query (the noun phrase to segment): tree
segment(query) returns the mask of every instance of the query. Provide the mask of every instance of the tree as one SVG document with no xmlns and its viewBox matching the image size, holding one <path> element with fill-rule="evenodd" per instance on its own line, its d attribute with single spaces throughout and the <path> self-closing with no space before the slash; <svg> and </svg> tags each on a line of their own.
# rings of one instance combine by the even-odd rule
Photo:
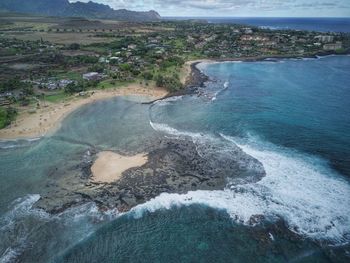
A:
<svg viewBox="0 0 350 263">
<path fill-rule="evenodd" d="M 151 72 L 147 71 L 142 73 L 142 77 L 146 80 L 152 80 L 153 78 L 153 74 Z"/>
<path fill-rule="evenodd" d="M 182 89 L 183 86 L 178 77 L 178 76 L 176 77 L 175 75 L 171 76 L 167 76 L 157 75 L 156 80 L 156 84 L 158 87 L 162 87 L 166 89 L 171 92 L 174 92 L 179 90 Z"/>
<path fill-rule="evenodd" d="M 70 94 L 77 93 L 83 91 L 85 91 L 87 87 L 86 88 L 86 83 L 83 81 L 81 81 L 77 83 L 71 83 L 66 86 L 64 90 L 65 92 Z"/>
<path fill-rule="evenodd" d="M 119 66 L 122 71 L 130 71 L 131 69 L 131 65 L 126 63 L 122 63 L 124 64 L 120 64 Z"/>
<path fill-rule="evenodd" d="M 76 43 L 73 43 L 69 45 L 68 48 L 72 50 L 79 50 L 80 48 L 80 44 Z"/>
<path fill-rule="evenodd" d="M 11 124 L 11 123 L 15 118 L 17 114 L 17 110 L 16 109 L 11 107 L 7 108 L 0 107 L 0 129 L 1 129 Z"/>
</svg>

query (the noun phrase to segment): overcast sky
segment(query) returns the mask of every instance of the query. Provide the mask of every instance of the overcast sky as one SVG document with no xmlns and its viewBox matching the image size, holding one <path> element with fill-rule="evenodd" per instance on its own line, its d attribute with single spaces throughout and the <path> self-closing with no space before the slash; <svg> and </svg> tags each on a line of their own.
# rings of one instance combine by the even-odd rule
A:
<svg viewBox="0 0 350 263">
<path fill-rule="evenodd" d="M 270 17 L 342 17 L 350 17 L 350 0 L 94 0 L 94 2 L 107 4 L 116 9 L 124 8 L 132 10 L 148 10 L 152 9 L 158 11 L 163 16 L 246 16 L 261 17 L 265 16 Z M 83 2 L 87 2 L 90 0 L 79 0 Z M 76 2 L 76 0 L 69 0 L 72 2 Z"/>
</svg>

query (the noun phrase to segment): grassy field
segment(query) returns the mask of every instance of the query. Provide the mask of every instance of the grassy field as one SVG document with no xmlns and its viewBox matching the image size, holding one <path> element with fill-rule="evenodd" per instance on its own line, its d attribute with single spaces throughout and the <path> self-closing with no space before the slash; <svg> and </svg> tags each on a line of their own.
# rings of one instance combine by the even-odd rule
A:
<svg viewBox="0 0 350 263">
<path fill-rule="evenodd" d="M 98 83 L 97 88 L 98 89 L 106 89 L 119 88 L 125 86 L 129 85 L 127 84 L 138 83 L 134 80 L 135 81 L 116 81 L 112 79 L 106 79 L 108 80 L 104 80 Z"/>
<path fill-rule="evenodd" d="M 62 91 L 52 94 L 48 95 L 45 95 L 44 98 L 45 101 L 53 103 L 57 103 L 64 100 L 69 99 L 70 96 L 68 94 L 64 93 L 63 89 Z"/>
<path fill-rule="evenodd" d="M 114 39 L 110 38 L 93 37 L 93 33 L 89 33 L 67 32 L 63 33 L 63 32 L 58 33 L 54 32 L 10 32 L 3 35 L 3 37 L 13 39 L 11 38 L 15 38 L 26 41 L 37 41 L 43 39 L 44 41 L 48 41 L 57 44 L 71 44 L 75 43 L 89 45 L 87 44 L 101 43 L 105 43 L 110 42 Z"/>
<path fill-rule="evenodd" d="M 108 20 L 88 20 L 80 18 L 47 17 L 37 16 L 28 16 L 21 14 L 8 13 L 0 12 L 0 31 L 7 32 L 2 37 L 11 38 L 17 38 L 21 40 L 25 40 L 34 41 L 42 39 L 57 44 L 68 44 L 77 43 L 87 45 L 97 43 L 107 43 L 113 41 L 113 38 L 109 37 L 95 37 L 94 35 L 98 33 L 106 33 L 111 32 L 114 34 L 120 32 L 129 32 L 129 34 L 136 34 L 150 32 L 154 32 L 171 30 L 170 28 L 158 27 L 152 27 L 145 25 L 141 25 L 138 23 Z"/>
<path fill-rule="evenodd" d="M 82 74 L 78 72 L 72 71 L 62 71 L 56 70 L 58 71 L 51 71 L 52 74 L 59 79 L 67 79 L 74 80 L 78 81 L 82 79 Z"/>
</svg>

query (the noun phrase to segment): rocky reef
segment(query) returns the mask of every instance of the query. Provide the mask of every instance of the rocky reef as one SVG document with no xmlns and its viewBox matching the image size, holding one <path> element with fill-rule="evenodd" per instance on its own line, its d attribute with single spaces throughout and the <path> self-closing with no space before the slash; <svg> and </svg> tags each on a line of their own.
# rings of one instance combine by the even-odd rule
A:
<svg viewBox="0 0 350 263">
<path fill-rule="evenodd" d="M 231 184 L 256 181 L 261 179 L 265 174 L 262 164 L 257 160 L 246 154 L 236 146 L 229 151 L 221 151 L 221 145 L 213 144 L 207 141 L 196 142 L 189 138 L 168 138 L 164 136 L 147 143 L 148 161 L 145 165 L 129 169 L 123 172 L 120 179 L 112 183 L 96 183 L 91 180 L 91 167 L 97 156 L 98 151 L 92 148 L 82 154 L 79 166 L 55 168 L 48 174 L 53 181 L 47 185 L 47 191 L 36 204 L 36 207 L 52 213 L 58 213 L 69 207 L 91 201 L 95 202 L 101 209 L 111 209 L 115 208 L 119 211 L 127 211 L 139 204 L 146 202 L 164 192 L 169 193 L 184 193 L 194 190 L 216 190 L 223 189 Z"/>
</svg>

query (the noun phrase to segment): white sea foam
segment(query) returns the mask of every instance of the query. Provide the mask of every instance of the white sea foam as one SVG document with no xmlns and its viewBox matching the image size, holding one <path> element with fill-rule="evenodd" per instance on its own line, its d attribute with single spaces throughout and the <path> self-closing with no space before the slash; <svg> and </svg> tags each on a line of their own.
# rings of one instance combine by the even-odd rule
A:
<svg viewBox="0 0 350 263">
<path fill-rule="evenodd" d="M 4 263 L 17 262 L 16 259 L 21 253 L 18 249 L 7 248 L 3 254 L 1 255 L 0 256 L 0 263 Z"/>
<path fill-rule="evenodd" d="M 245 152 L 257 159 L 263 164 L 267 175 L 259 182 L 239 185 L 220 191 L 193 191 L 186 194 L 170 194 L 164 193 L 148 202 L 133 209 L 132 213 L 137 217 L 141 216 L 144 211 L 154 212 L 158 209 L 169 209 L 174 206 L 197 204 L 204 204 L 214 208 L 226 210 L 235 221 L 247 224 L 253 215 L 263 215 L 268 218 L 275 219 L 281 217 L 286 221 L 290 229 L 299 234 L 318 240 L 325 240 L 339 244 L 350 241 L 350 185 L 348 181 L 329 168 L 325 162 L 318 158 L 295 152 L 266 143 L 262 143 L 257 140 L 244 143 L 238 141 L 234 138 L 222 135 L 227 142 L 237 145 Z M 195 138 L 206 137 L 198 134 L 179 131 L 166 125 L 152 123 L 153 128 L 179 136 L 191 136 Z"/>
<path fill-rule="evenodd" d="M 331 55 L 317 56 L 316 55 L 317 59 L 323 59 L 336 56 L 340 56 L 342 55 L 329 54 Z"/>
<path fill-rule="evenodd" d="M 38 137 L 34 138 L 21 139 L 9 140 L 0 140 L 0 149 L 7 149 L 25 147 L 29 146 L 34 142 L 38 141 L 43 138 L 41 137 Z"/>
<path fill-rule="evenodd" d="M 16 228 L 16 224 L 22 220 L 22 219 L 30 214 L 35 217 L 42 218 L 47 218 L 50 216 L 48 214 L 40 210 L 35 209 L 31 212 L 33 204 L 40 199 L 40 195 L 34 194 L 32 195 L 28 195 L 22 198 L 17 198 L 11 205 L 12 209 L 0 217 L 0 231 L 3 233 L 11 233 Z M 0 263 L 17 262 L 16 259 L 23 251 L 27 245 L 27 236 L 29 233 L 29 231 L 23 231 L 23 230 L 16 234 L 15 240 L 15 244 L 11 244 L 0 257 Z M 23 227 L 23 224 L 18 224 Z"/>
<path fill-rule="evenodd" d="M 8 228 L 15 224 L 18 219 L 27 216 L 30 214 L 34 215 L 38 217 L 46 218 L 50 215 L 41 210 L 36 209 L 32 209 L 32 206 L 40 199 L 40 195 L 36 194 L 31 194 L 33 195 L 28 195 L 24 197 L 16 199 L 11 205 L 12 209 L 8 212 L 1 216 L 0 221 L 1 219 L 0 231 L 4 231 L 4 229 Z"/>
<path fill-rule="evenodd" d="M 33 241 L 32 238 L 35 238 L 35 232 L 40 231 L 44 231 L 39 227 L 42 225 L 49 224 L 54 227 L 60 224 L 67 225 L 67 230 L 73 237 L 69 242 L 77 243 L 89 236 L 94 230 L 93 224 L 94 225 L 100 222 L 112 220 L 119 215 L 117 209 L 101 212 L 98 208 L 95 203 L 91 202 L 78 206 L 70 208 L 61 213 L 56 215 L 52 215 L 40 209 L 33 208 L 33 205 L 40 199 L 40 195 L 36 194 L 32 194 L 15 200 L 15 201 L 10 204 L 10 210 L 6 213 L 0 216 L 0 228 L 1 236 L 5 237 L 4 240 L 12 241 L 5 245 L 8 246 L 0 256 L 0 263 L 18 262 L 18 257 L 24 252 Z"/>
<path fill-rule="evenodd" d="M 206 139 L 204 138 L 209 139 L 209 136 L 208 136 L 204 134 L 190 132 L 186 132 L 180 131 L 174 128 L 173 128 L 166 124 L 161 123 L 157 123 L 150 121 L 150 125 L 154 130 L 166 133 L 170 135 L 172 135 L 176 137 L 185 136 L 190 137 L 193 139 L 201 139 L 199 138 Z"/>
<path fill-rule="evenodd" d="M 220 89 L 214 93 L 214 95 L 211 100 L 214 101 L 216 100 L 218 95 L 222 92 L 226 90 L 229 86 L 229 82 L 227 80 L 225 83 L 224 81 L 223 87 L 224 88 Z"/>
</svg>

